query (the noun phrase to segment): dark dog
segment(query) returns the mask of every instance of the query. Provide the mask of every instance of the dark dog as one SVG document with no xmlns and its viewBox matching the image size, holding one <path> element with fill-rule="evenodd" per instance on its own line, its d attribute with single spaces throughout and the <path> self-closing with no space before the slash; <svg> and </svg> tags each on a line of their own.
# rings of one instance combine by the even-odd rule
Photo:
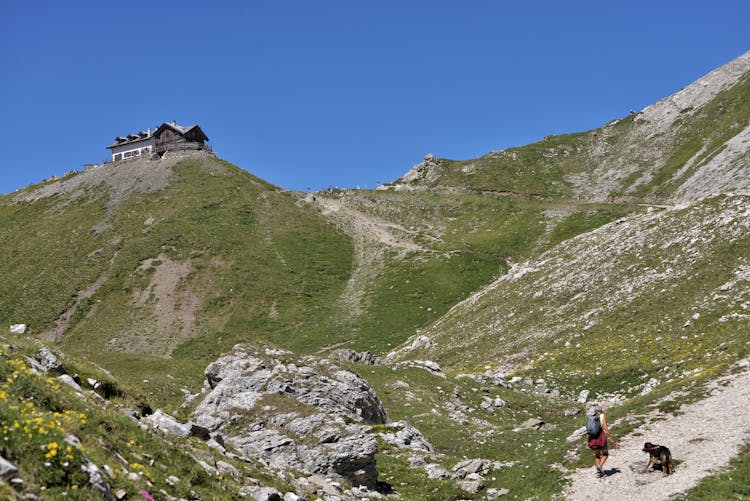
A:
<svg viewBox="0 0 750 501">
<path fill-rule="evenodd" d="M 646 442 L 642 450 L 649 454 L 649 460 L 647 465 L 643 471 L 645 473 L 654 461 L 658 460 L 661 464 L 661 469 L 665 476 L 673 473 L 672 459 L 670 450 L 666 447 Z"/>
</svg>

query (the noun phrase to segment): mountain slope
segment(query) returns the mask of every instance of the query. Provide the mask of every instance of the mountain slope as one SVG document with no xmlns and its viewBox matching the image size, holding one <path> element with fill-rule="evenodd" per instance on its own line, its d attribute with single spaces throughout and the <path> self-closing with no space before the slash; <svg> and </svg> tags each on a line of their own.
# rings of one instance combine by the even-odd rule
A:
<svg viewBox="0 0 750 501">
<path fill-rule="evenodd" d="M 110 401 L 92 401 L 98 407 L 150 404 L 184 419 L 198 417 L 206 367 L 240 342 L 281 359 L 257 364 L 252 374 L 241 357 L 236 362 L 243 379 L 257 391 L 272 374 L 275 382 L 259 406 L 243 383 L 226 388 L 245 408 L 228 403 L 217 429 L 268 439 L 267 427 L 280 429 L 311 410 L 286 401 L 297 392 L 291 379 L 309 377 L 298 354 L 334 357 L 373 386 L 390 418 L 405 422 L 367 431 L 379 435 L 378 478 L 405 499 L 484 498 L 486 489 L 510 489 L 513 496 L 548 498 L 561 491 L 567 470 L 583 465 L 575 445 L 583 402 L 595 398 L 610 406 L 613 425 L 625 434 L 653 414 L 658 419 L 705 395 L 702 384 L 730 371 L 750 352 L 750 199 L 749 192 L 750 52 L 672 96 L 638 113 L 593 131 L 559 136 L 467 161 L 428 158 L 400 180 L 375 191 L 340 190 L 304 194 L 281 190 L 210 154 L 193 153 L 117 163 L 47 181 L 0 198 L 0 324 L 30 323 L 32 336 L 51 344 L 118 389 Z M 322 452 L 342 437 L 328 431 L 317 437 L 300 429 L 285 439 L 247 443 L 245 453 L 253 464 L 296 442 Z M 12 377 L 18 346 L 8 346 L 0 355 L 5 377 Z M 282 471 L 268 482 L 296 479 L 297 471 Z M 374 362 L 376 357 L 394 350 L 382 364 L 365 365 L 354 360 Z M 12 452 L 22 462 L 23 442 Z M 243 462 L 231 450 L 218 453 Z M 374 471 L 367 485 L 378 486 Z M 325 417 L 313 419 L 325 429 Z"/>
<path fill-rule="evenodd" d="M 329 331 L 330 319 L 335 316 L 335 303 L 346 284 L 352 261 L 350 240 L 303 205 L 294 194 L 286 193 L 229 164 L 204 155 L 153 161 L 143 160 L 109 166 L 47 182 L 3 198 L 0 208 L 0 233 L 5 244 L 0 249 L 1 293 L 0 320 L 3 324 L 27 323 L 39 337 L 60 342 L 66 351 L 96 357 L 99 364 L 136 384 L 147 374 L 162 379 L 168 366 L 199 383 L 203 366 L 239 341 L 260 339 L 305 350 L 314 348 Z"/>
<path fill-rule="evenodd" d="M 661 200 L 689 200 L 744 188 L 750 185 L 749 162 L 746 152 L 750 133 L 750 51 L 712 72 L 680 91 L 637 113 L 587 132 L 549 137 L 530 145 L 490 153 L 474 160 L 462 161 L 428 158 L 401 178 L 381 188 L 418 190 L 448 188 L 488 192 L 503 192 L 550 197 L 563 197 L 601 201 L 613 198 Z"/>
<path fill-rule="evenodd" d="M 719 197 L 672 209 L 632 215 L 565 242 L 534 259 L 519 265 L 488 287 L 458 305 L 395 354 L 394 359 L 429 358 L 455 370 L 474 371 L 488 363 L 507 371 L 516 371 L 546 379 L 572 395 L 596 381 L 596 393 L 616 392 L 629 398 L 642 390 L 650 377 L 674 381 L 697 374 L 710 375 L 747 354 L 750 289 L 750 198 L 743 195 Z"/>
</svg>

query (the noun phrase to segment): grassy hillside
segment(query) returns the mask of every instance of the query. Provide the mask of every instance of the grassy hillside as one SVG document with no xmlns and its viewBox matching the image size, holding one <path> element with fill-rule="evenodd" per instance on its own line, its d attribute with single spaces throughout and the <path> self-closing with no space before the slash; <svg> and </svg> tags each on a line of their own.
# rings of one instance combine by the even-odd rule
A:
<svg viewBox="0 0 750 501">
<path fill-rule="evenodd" d="M 79 188 L 27 200 L 5 196 L 0 207 L 0 231 L 4 244 L 0 249 L 1 298 L 0 323 L 29 323 L 33 333 L 51 339 L 57 322 L 66 324 L 57 333 L 66 352 L 94 357 L 97 363 L 133 384 L 149 378 L 177 377 L 186 382 L 199 380 L 203 367 L 240 340 L 262 339 L 301 350 L 312 350 L 328 332 L 333 306 L 347 279 L 352 264 L 349 239 L 304 206 L 298 206 L 296 196 L 276 189 L 228 163 L 207 157 L 187 159 L 168 167 L 152 161 L 169 181 L 155 190 L 134 190 L 123 196 L 112 184 L 90 184 L 91 173 L 82 173 L 57 183 L 78 180 Z M 124 170 L 111 176 L 128 176 L 129 164 L 107 168 Z M 165 393 L 177 392 L 173 384 L 159 389 Z M 24 195 L 45 187 L 30 187 Z"/>
<path fill-rule="evenodd" d="M 20 339 L 0 337 L 0 431 L 3 441 L 0 450 L 2 457 L 14 464 L 23 483 L 11 485 L 0 481 L 0 498 L 8 500 L 36 498 L 46 500 L 70 499 L 77 500 L 108 499 L 89 482 L 89 475 L 80 468 L 91 463 L 97 465 L 112 494 L 122 490 L 129 500 L 154 495 L 157 499 L 176 498 L 225 499 L 238 496 L 242 482 L 231 475 L 211 475 L 196 462 L 196 457 L 210 464 L 220 459 L 245 475 L 262 479 L 269 484 L 282 486 L 283 482 L 275 478 L 257 464 L 250 464 L 224 457 L 197 438 L 181 439 L 148 432 L 122 409 L 135 407 L 137 400 L 118 394 L 116 383 L 86 362 L 63 358 L 63 365 L 69 374 L 74 374 L 84 388 L 77 390 L 57 378 L 57 374 L 39 372 L 31 360 L 40 347 Z M 92 376 L 112 390 L 108 393 L 94 391 L 85 380 Z M 106 402 L 99 393 L 107 395 Z"/>
<path fill-rule="evenodd" d="M 481 293 L 459 305 L 423 333 L 432 341 L 429 347 L 405 351 L 402 356 L 433 359 L 457 371 L 478 371 L 486 362 L 536 378 L 543 378 L 573 395 L 588 387 L 595 395 L 616 394 L 628 398 L 638 394 L 652 377 L 659 383 L 677 386 L 690 379 L 711 377 L 748 353 L 746 302 L 750 289 L 747 277 L 750 236 L 746 222 L 749 198 L 741 196 L 710 199 L 682 209 L 633 215 L 563 243 L 512 271 Z"/>
<path fill-rule="evenodd" d="M 618 405 L 610 413 L 624 432 L 635 427 L 645 409 L 676 410 L 675 391 L 686 401 L 701 398 L 702 384 L 749 354 L 750 254 L 750 199 L 742 194 L 699 199 L 714 192 L 737 191 L 750 184 L 746 139 L 750 136 L 750 79 L 741 60 L 729 76 L 720 72 L 643 111 L 586 133 L 548 137 L 536 143 L 464 161 L 429 158 L 400 180 L 377 191 L 346 190 L 306 195 L 279 189 L 226 162 L 203 153 L 118 163 L 40 183 L 0 199 L 0 324 L 29 323 L 30 334 L 65 352 L 78 372 L 113 382 L 115 405 L 145 402 L 186 418 L 192 407 L 184 396 L 200 391 L 205 367 L 238 342 L 267 343 L 302 353 L 326 353 L 342 346 L 383 356 L 396 349 L 385 366 L 350 365 L 376 388 L 392 420 L 406 419 L 419 428 L 436 449 L 430 460 L 447 469 L 465 457 L 486 457 L 514 465 L 496 467 L 486 487 L 510 488 L 512 496 L 548 498 L 562 489 L 564 470 L 583 464 L 565 438 L 582 423 L 575 400 L 581 389 Z M 24 385 L 2 388 L 4 420 L 45 419 L 64 411 L 97 418 L 60 423 L 56 431 L 81 433 L 98 461 L 112 461 L 107 451 L 125 448 L 123 435 L 136 435 L 131 423 L 82 402 L 52 380 L 36 377 L 13 350 L 29 354 L 36 346 L 19 337 L 0 353 L 0 372 Z M 471 498 L 449 481 L 428 478 L 407 453 L 383 443 L 379 463 L 382 478 L 409 499 Z M 37 436 L 15 437 L 4 450 L 54 496 L 72 492 L 81 480 L 71 471 L 51 479 L 33 463 L 50 445 Z M 184 458 L 180 475 L 192 478 L 179 495 L 218 487 Z M 141 434 L 148 447 L 126 459 L 165 458 L 149 451 L 172 446 Z M 736 484 L 718 477 L 695 492 L 727 492 Z M 491 383 L 486 372 L 520 376 L 512 385 Z M 555 426 L 540 431 L 517 429 L 531 417 Z M 414 360 L 436 360 L 444 374 L 413 366 Z M 485 404 L 496 397 L 508 404 L 496 408 Z M 23 415 L 31 395 L 35 415 Z M 733 467 L 742 475 L 744 454 Z"/>
</svg>

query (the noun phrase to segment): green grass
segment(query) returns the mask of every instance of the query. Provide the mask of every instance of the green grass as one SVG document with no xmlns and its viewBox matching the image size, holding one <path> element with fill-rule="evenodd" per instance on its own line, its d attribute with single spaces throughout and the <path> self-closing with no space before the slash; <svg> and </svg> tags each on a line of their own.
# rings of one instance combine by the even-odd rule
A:
<svg viewBox="0 0 750 501">
<path fill-rule="evenodd" d="M 577 158 L 587 140 L 587 133 L 575 133 L 547 137 L 543 140 L 526 146 L 506 149 L 502 152 L 492 153 L 479 158 L 465 161 L 438 159 L 436 168 L 440 174 L 431 186 L 447 186 L 481 192 L 505 193 L 531 197 L 543 197 L 564 196 L 569 194 L 569 184 L 564 176 L 568 170 L 576 169 Z"/>
<path fill-rule="evenodd" d="M 699 258 L 692 256 L 687 276 L 665 280 L 650 289 L 634 295 L 621 307 L 609 307 L 597 316 L 597 322 L 583 331 L 583 322 L 572 322 L 555 336 L 539 336 L 560 308 L 569 308 L 568 317 L 577 320 L 587 312 L 605 305 L 612 294 L 609 278 L 598 275 L 589 283 L 578 282 L 576 268 L 570 269 L 571 285 L 555 295 L 547 295 L 537 280 L 544 280 L 550 271 L 542 267 L 513 282 L 503 282 L 479 302 L 471 305 L 471 312 L 457 310 L 442 318 L 440 324 L 433 328 L 434 349 L 412 352 L 411 357 L 433 359 L 453 371 L 478 371 L 489 360 L 518 364 L 519 374 L 553 381 L 554 386 L 572 397 L 584 388 L 592 389 L 592 399 L 598 394 L 615 393 L 631 396 L 640 391 L 639 386 L 653 377 L 665 385 L 671 380 L 682 384 L 696 376 L 708 379 L 748 353 L 748 337 L 741 318 L 724 317 L 734 306 L 704 299 L 734 278 L 735 271 L 745 264 L 750 242 L 745 234 L 729 241 L 719 238 L 703 249 Z M 612 277 L 637 283 L 644 271 L 665 269 L 674 259 L 672 247 L 662 245 L 693 225 L 693 214 L 720 212 L 732 200 L 720 198 L 706 201 L 700 206 L 670 214 L 670 222 L 652 237 L 661 242 L 658 247 L 648 240 L 623 252 L 614 251 Z M 554 249 L 545 261 L 553 264 L 558 256 L 565 262 L 586 252 L 584 240 Z M 695 313 L 701 313 L 688 329 L 683 326 Z M 589 301 L 573 299 L 586 293 Z M 591 265 L 582 260 L 579 264 L 584 269 Z M 616 232 L 619 227 L 614 225 L 609 231 Z"/>
<path fill-rule="evenodd" d="M 698 485 L 675 499 L 697 501 L 732 500 L 745 500 L 750 499 L 750 447 L 746 443 L 739 455 L 734 458 L 726 469 L 702 480 Z"/>
<path fill-rule="evenodd" d="M 475 496 L 456 489 L 453 480 L 428 480 L 422 470 L 410 470 L 403 465 L 409 454 L 386 447 L 378 458 L 378 468 L 382 479 L 408 499 L 421 500 L 456 499 L 484 499 L 484 493 L 488 488 L 510 489 L 509 499 L 527 499 L 531 496 L 547 499 L 561 489 L 564 481 L 561 473 L 549 465 L 564 462 L 565 438 L 579 425 L 580 417 L 565 417 L 561 411 L 571 404 L 497 387 L 485 387 L 469 379 L 440 378 L 422 369 L 403 367 L 397 369 L 376 366 L 365 368 L 351 364 L 350 369 L 359 373 L 369 381 L 380 397 L 390 417 L 394 421 L 404 419 L 421 430 L 434 449 L 438 464 L 449 471 L 457 463 L 466 458 L 482 458 L 514 465 L 492 470 L 485 475 L 486 489 Z M 512 430 L 531 417 L 539 418 L 556 426 L 554 430 L 540 431 L 529 430 L 517 432 Z M 449 407 L 455 400 L 457 394 L 461 403 L 475 410 L 464 414 L 469 423 L 463 424 L 451 419 Z M 482 396 L 501 397 L 508 404 L 491 412 L 481 408 Z M 408 384 L 408 388 L 393 387 L 395 380 Z"/>
<path fill-rule="evenodd" d="M 15 339 L 13 345 L 0 344 L 0 433 L 2 437 L 0 454 L 18 467 L 18 475 L 24 480 L 19 495 L 34 495 L 42 499 L 104 499 L 88 483 L 88 477 L 79 467 L 91 460 L 104 472 L 107 464 L 114 472 L 114 477 L 104 476 L 112 490 L 124 489 L 131 497 L 140 495 L 141 488 L 156 495 L 160 489 L 175 497 L 189 497 L 192 492 L 204 499 L 222 499 L 236 495 L 240 486 L 234 479 L 208 475 L 190 455 L 211 457 L 213 452 L 197 439 L 181 440 L 177 445 L 167 438 L 140 428 L 136 422 L 118 410 L 118 406 L 133 404 L 132 396 L 125 390 L 111 397 L 110 406 L 99 406 L 96 398 L 77 396 L 73 389 L 47 374 L 35 375 L 26 359 L 39 347 Z M 64 364 L 69 371 L 80 371 L 81 376 L 91 374 L 104 379 L 96 369 L 65 359 Z M 235 465 L 249 474 L 262 476 L 271 484 L 282 485 L 259 468 L 240 464 Z M 171 474 L 181 479 L 174 487 L 165 481 Z M 80 446 L 65 441 L 70 435 L 80 439 Z M 16 496 L 6 487 L 3 499 Z M 82 387 L 88 388 L 83 376 Z"/>
<path fill-rule="evenodd" d="M 584 205 L 576 212 L 567 217 L 554 227 L 550 235 L 549 248 L 553 247 L 562 242 L 580 234 L 586 233 L 620 218 L 634 210 L 633 206 L 609 204 L 607 205 Z"/>
</svg>

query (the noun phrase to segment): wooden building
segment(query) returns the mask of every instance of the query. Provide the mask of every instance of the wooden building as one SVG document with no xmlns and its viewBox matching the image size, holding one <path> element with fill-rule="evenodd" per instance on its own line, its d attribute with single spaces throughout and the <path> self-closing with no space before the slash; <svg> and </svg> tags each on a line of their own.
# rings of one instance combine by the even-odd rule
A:
<svg viewBox="0 0 750 501">
<path fill-rule="evenodd" d="M 126 136 L 118 136 L 112 144 L 106 147 L 112 151 L 112 161 L 118 161 L 140 156 L 155 154 L 161 155 L 170 150 L 193 150 L 210 149 L 205 143 L 209 140 L 198 125 L 182 126 L 174 122 L 165 122 L 154 131 L 150 128 L 146 131 L 142 131 L 136 134 L 130 134 Z"/>
<path fill-rule="evenodd" d="M 205 149 L 206 147 L 205 143 L 209 139 L 203 132 L 198 125 L 184 126 L 177 125 L 176 122 L 166 122 L 159 126 L 154 133 L 155 143 L 155 153 L 162 154 L 168 150 Z"/>
</svg>

